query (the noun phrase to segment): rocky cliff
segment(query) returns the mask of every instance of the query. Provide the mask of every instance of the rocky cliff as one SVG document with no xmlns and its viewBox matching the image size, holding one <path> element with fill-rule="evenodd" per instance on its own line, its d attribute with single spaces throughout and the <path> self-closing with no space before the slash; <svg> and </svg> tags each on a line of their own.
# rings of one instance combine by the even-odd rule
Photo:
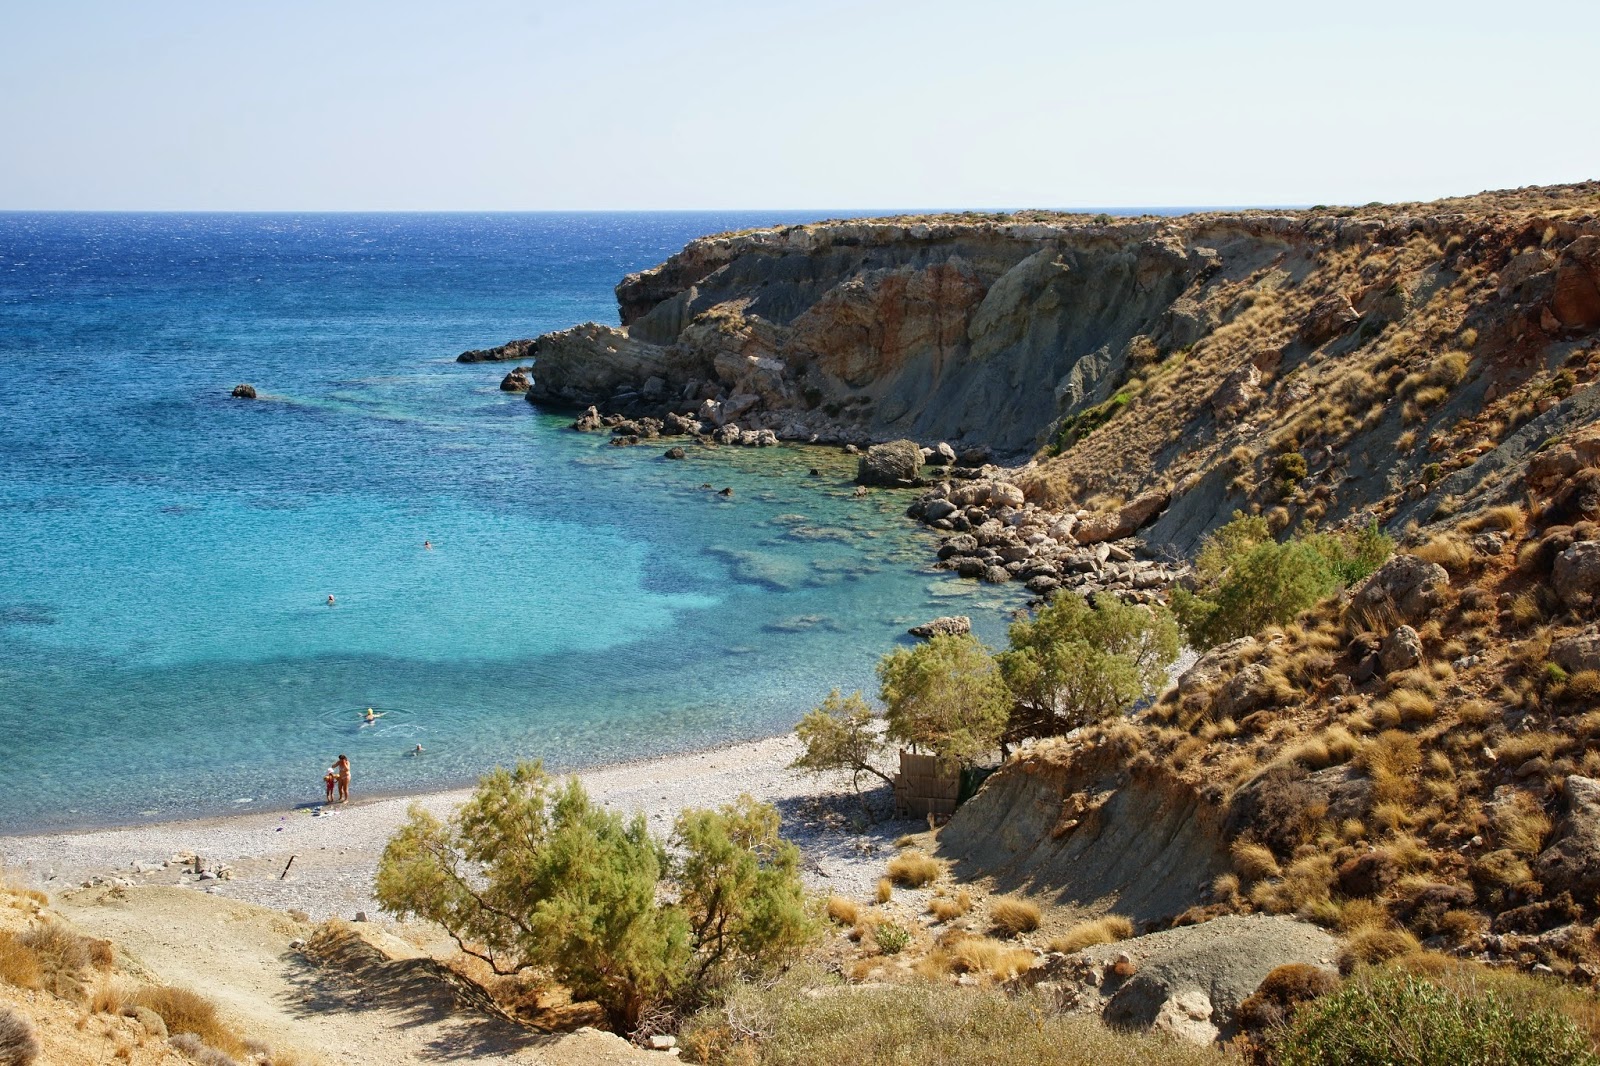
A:
<svg viewBox="0 0 1600 1066">
<path fill-rule="evenodd" d="M 533 359 L 529 401 L 642 417 L 684 411 L 710 426 L 732 423 L 788 439 L 860 443 L 897 438 L 990 449 L 1028 467 L 1015 474 L 1031 501 L 1053 508 L 1113 512 L 1125 500 L 1154 491 L 1173 502 L 1148 533 L 1152 542 L 1181 552 L 1238 508 L 1280 512 L 1278 522 L 1427 518 L 1444 503 L 1468 496 L 1549 434 L 1589 420 L 1592 404 L 1575 402 L 1590 380 L 1600 311 L 1600 181 L 1418 204 L 1117 219 L 1040 213 L 932 216 L 819 223 L 707 237 L 617 286 L 621 326 L 591 323 L 462 358 Z"/>
</svg>

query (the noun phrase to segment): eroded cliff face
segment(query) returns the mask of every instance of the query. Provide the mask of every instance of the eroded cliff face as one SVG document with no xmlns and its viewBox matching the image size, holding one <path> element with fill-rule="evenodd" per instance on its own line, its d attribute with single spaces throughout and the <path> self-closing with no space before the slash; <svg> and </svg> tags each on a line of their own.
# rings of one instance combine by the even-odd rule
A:
<svg viewBox="0 0 1600 1066">
<path fill-rule="evenodd" d="M 534 359 L 529 401 L 635 416 L 687 413 L 708 430 L 728 423 L 794 440 L 863 443 L 900 438 L 967 451 L 982 446 L 1011 464 L 1028 500 L 1052 511 L 1113 514 L 1128 500 L 1157 497 L 1172 504 L 1144 532 L 1151 549 L 1185 554 L 1237 509 L 1271 514 L 1275 528 L 1343 522 L 1423 522 L 1510 491 L 1501 476 L 1543 440 L 1593 422 L 1600 408 L 1587 388 L 1600 369 L 1600 181 L 1418 204 L 1112 220 L 1043 213 L 939 216 L 820 223 L 708 237 L 617 286 L 621 326 L 587 324 L 501 349 L 503 359 Z"/>
<path fill-rule="evenodd" d="M 1105 396 L 1125 363 L 1131 338 L 1154 333 L 1173 345 L 1187 341 L 1191 326 L 1172 305 L 1219 263 L 1216 248 L 1161 221 L 1108 225 L 955 219 L 941 222 L 876 221 L 820 224 L 700 240 L 655 269 L 629 276 L 618 287 L 622 327 L 588 325 L 538 338 L 532 402 L 693 409 L 706 399 L 722 400 L 724 416 L 786 438 L 863 441 L 898 437 L 989 446 L 1002 453 L 1029 454 L 1063 413 Z"/>
</svg>

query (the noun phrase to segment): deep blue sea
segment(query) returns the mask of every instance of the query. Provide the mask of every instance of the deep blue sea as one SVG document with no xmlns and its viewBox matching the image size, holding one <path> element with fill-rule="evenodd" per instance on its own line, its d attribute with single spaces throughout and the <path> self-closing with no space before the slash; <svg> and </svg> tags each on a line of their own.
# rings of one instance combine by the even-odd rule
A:
<svg viewBox="0 0 1600 1066">
<path fill-rule="evenodd" d="M 1002 633 L 1008 594 L 931 571 L 928 540 L 902 517 L 904 494 L 852 495 L 850 463 L 822 449 L 717 449 L 683 462 L 663 462 L 660 447 L 617 449 L 496 388 L 504 365 L 456 365 L 455 354 L 591 319 L 615 322 L 614 283 L 705 233 L 812 217 L 774 214 L 304 215 L 0 214 L 0 833 L 286 807 L 320 798 L 322 770 L 338 752 L 352 756 L 356 796 L 463 785 L 496 764 L 537 756 L 563 769 L 782 733 L 834 686 L 872 688 L 875 659 L 926 616 L 965 611 L 991 641 Z M 261 391 L 254 403 L 228 397 L 239 381 Z M 374 726 L 357 720 L 369 705 L 384 714 Z"/>
</svg>

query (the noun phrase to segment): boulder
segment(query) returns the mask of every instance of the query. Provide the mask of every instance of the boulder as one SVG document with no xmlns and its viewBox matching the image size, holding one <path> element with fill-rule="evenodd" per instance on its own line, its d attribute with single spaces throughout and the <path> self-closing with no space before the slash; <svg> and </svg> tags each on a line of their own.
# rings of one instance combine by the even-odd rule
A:
<svg viewBox="0 0 1600 1066">
<path fill-rule="evenodd" d="M 531 386 L 530 368 L 522 367 L 516 367 L 502 378 L 499 387 L 502 392 L 526 392 Z"/>
<path fill-rule="evenodd" d="M 1600 630 L 1592 625 L 1587 631 L 1557 640 L 1551 644 L 1549 658 L 1569 673 L 1588 671 L 1600 671 Z"/>
<path fill-rule="evenodd" d="M 1590 605 L 1600 591 L 1600 541 L 1581 541 L 1572 545 L 1557 556 L 1552 573 L 1552 587 L 1562 602 L 1569 607 L 1580 608 Z"/>
<path fill-rule="evenodd" d="M 971 633 L 971 621 L 969 616 L 942 616 L 922 624 L 912 627 L 907 631 L 910 635 L 925 639 L 937 636 L 957 636 Z"/>
<path fill-rule="evenodd" d="M 922 517 L 926 521 L 931 522 L 950 517 L 960 508 L 948 500 L 932 500 L 925 506 Z"/>
<path fill-rule="evenodd" d="M 937 555 L 941 560 L 960 555 L 970 555 L 978 551 L 979 547 L 977 539 L 969 534 L 960 534 L 944 541 L 938 550 Z"/>
<path fill-rule="evenodd" d="M 982 573 L 982 580 L 988 583 L 999 584 L 1008 582 L 1011 578 L 1010 572 L 1001 565 L 990 565 Z"/>
<path fill-rule="evenodd" d="M 1443 590 L 1449 586 L 1449 574 L 1443 567 L 1411 555 L 1401 554 L 1392 558 L 1366 579 L 1352 596 L 1352 606 L 1358 617 L 1366 616 L 1374 621 L 1381 621 L 1391 611 L 1400 621 L 1412 622 L 1422 620 L 1439 605 Z"/>
<path fill-rule="evenodd" d="M 1074 539 L 1080 544 L 1096 544 L 1130 536 L 1158 515 L 1168 505 L 1170 494 L 1161 490 L 1151 490 L 1136 497 L 1124 505 L 1115 513 L 1093 515 L 1077 523 L 1072 532 Z"/>
<path fill-rule="evenodd" d="M 863 485 L 898 487 L 916 484 L 923 462 L 921 448 L 914 442 L 907 440 L 898 440 L 873 446 L 860 458 L 858 466 L 857 483 Z"/>
<path fill-rule="evenodd" d="M 1252 663 L 1245 666 L 1232 676 L 1217 696 L 1216 711 L 1218 715 L 1237 719 L 1260 707 L 1265 703 L 1269 693 L 1266 668 L 1261 663 Z"/>
<path fill-rule="evenodd" d="M 466 351 L 457 356 L 458 363 L 470 363 L 502 361 L 519 361 L 533 356 L 536 343 L 534 339 L 518 339 L 493 348 Z"/>
<path fill-rule="evenodd" d="M 957 458 L 955 451 L 948 443 L 939 442 L 934 449 L 936 465 L 953 465 Z"/>
<path fill-rule="evenodd" d="M 1342 293 L 1332 293 L 1319 300 L 1313 306 L 1302 324 L 1299 334 L 1300 339 L 1313 348 L 1346 332 L 1361 320 L 1348 296 Z"/>
<path fill-rule="evenodd" d="M 254 399 L 258 397 L 256 390 L 252 385 L 245 383 L 240 383 L 233 388 L 230 395 L 234 398 Z"/>
<path fill-rule="evenodd" d="M 1391 632 L 1383 641 L 1378 652 L 1379 664 L 1385 674 L 1395 673 L 1412 668 L 1422 661 L 1423 653 L 1423 646 L 1417 631 L 1409 625 L 1401 625 Z"/>
<path fill-rule="evenodd" d="M 575 430 L 589 432 L 597 431 L 604 428 L 604 420 L 596 407 L 590 405 L 570 426 Z"/>
<path fill-rule="evenodd" d="M 669 460 L 683 460 L 687 457 L 685 449 L 679 446 L 675 446 L 666 450 L 663 457 Z"/>
<path fill-rule="evenodd" d="M 1092 950 L 1097 958 L 1115 951 L 1127 954 L 1135 971 L 1103 1007 L 1102 1018 L 1114 1027 L 1158 1028 L 1189 1041 L 1205 1044 L 1232 1035 L 1236 1010 L 1272 971 L 1283 965 L 1299 964 L 1330 968 L 1337 951 L 1337 941 L 1316 926 L 1284 917 L 1227 915 L 1196 925 L 1179 927 Z"/>
<path fill-rule="evenodd" d="M 1253 642 L 1254 638 L 1247 636 L 1214 647 L 1206 651 L 1178 678 L 1177 689 L 1180 697 L 1191 695 L 1213 686 L 1222 679 L 1225 667 L 1234 660 L 1242 649 Z"/>
<path fill-rule="evenodd" d="M 702 424 L 691 416 L 670 412 L 663 417 L 662 432 L 667 435 L 697 435 L 702 432 Z"/>
<path fill-rule="evenodd" d="M 1210 405 L 1217 419 L 1225 419 L 1241 413 L 1251 407 L 1260 397 L 1261 372 L 1253 363 L 1249 363 L 1228 375 L 1210 399 Z"/>
<path fill-rule="evenodd" d="M 1589 235 L 1576 238 L 1564 249 L 1555 267 L 1554 290 L 1550 308 L 1561 325 L 1570 329 L 1593 329 L 1600 326 L 1600 237 Z"/>
<path fill-rule="evenodd" d="M 1576 899 L 1593 900 L 1600 891 L 1600 780 L 1574 775 L 1566 777 L 1564 788 L 1568 811 L 1558 826 L 1554 841 L 1536 860 L 1536 872 L 1548 895 L 1569 891 Z"/>
</svg>

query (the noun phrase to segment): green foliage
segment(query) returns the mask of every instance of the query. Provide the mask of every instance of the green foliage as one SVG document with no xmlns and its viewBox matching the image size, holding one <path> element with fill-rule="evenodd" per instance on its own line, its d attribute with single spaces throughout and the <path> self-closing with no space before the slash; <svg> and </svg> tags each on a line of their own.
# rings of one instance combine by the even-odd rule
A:
<svg viewBox="0 0 1600 1066">
<path fill-rule="evenodd" d="M 1106 424 L 1123 411 L 1134 400 L 1134 392 L 1129 389 L 1122 389 L 1104 402 L 1062 420 L 1059 425 L 1053 445 L 1054 452 L 1058 454 Z"/>
<path fill-rule="evenodd" d="M 619 1027 L 632 1026 L 647 1006 L 677 996 L 694 996 L 720 962 L 762 966 L 806 939 L 812 930 L 801 905 L 797 851 L 777 838 L 777 812 L 746 799 L 719 811 L 687 811 L 679 818 L 677 838 L 683 857 L 674 869 L 662 844 L 652 837 L 641 814 L 629 819 L 592 803 L 575 777 L 560 785 L 535 762 L 492 771 L 448 824 L 417 807 L 387 845 L 379 864 L 375 895 L 396 916 L 428 919 L 444 927 L 460 946 L 504 974 L 542 966 L 580 997 L 596 1000 Z M 677 902 L 663 902 L 663 885 L 670 880 L 678 884 Z"/>
<path fill-rule="evenodd" d="M 1368 575 L 1391 553 L 1393 544 L 1375 525 L 1349 534 L 1301 534 L 1281 544 L 1273 540 L 1265 518 L 1235 513 L 1234 519 L 1207 538 L 1196 559 L 1196 590 L 1175 590 L 1171 606 L 1192 645 L 1203 649 L 1283 623 L 1341 588 Z"/>
<path fill-rule="evenodd" d="M 1599 1061 L 1574 1023 L 1552 1010 L 1514 1006 L 1492 991 L 1454 991 L 1409 974 L 1387 974 L 1353 980 L 1341 990 L 1299 1010 L 1277 1053 L 1282 1066 L 1517 1066 L 1594 1066 Z"/>
<path fill-rule="evenodd" d="M 1170 613 L 1163 609 L 1151 610 L 1103 597 L 1092 606 L 1079 596 L 1058 595 L 1032 619 L 1019 621 L 1009 627 L 1010 649 L 997 657 L 1002 674 L 1014 698 L 1010 732 L 1016 736 L 1056 736 L 1123 710 L 1139 699 L 1153 695 L 1165 680 L 1165 669 L 1175 660 L 1180 646 L 1177 627 Z"/>
<path fill-rule="evenodd" d="M 901 648 L 882 658 L 877 669 L 881 686 L 880 696 L 887 708 L 888 734 L 891 739 L 925 748 L 940 756 L 968 761 L 997 747 L 1006 722 L 1011 700 L 996 663 L 986 647 L 970 635 L 940 635 L 912 649 Z"/>
<path fill-rule="evenodd" d="M 803 717 L 795 728 L 804 750 L 791 766 L 818 773 L 849 773 L 858 794 L 862 775 L 869 772 L 890 785 L 893 780 L 876 766 L 877 761 L 884 753 L 887 745 L 872 712 L 858 691 L 842 698 L 838 689 L 833 689 L 823 703 Z"/>
<path fill-rule="evenodd" d="M 873 938 L 883 955 L 897 955 L 910 944 L 911 934 L 905 927 L 893 922 L 882 922 L 873 930 Z"/>
<path fill-rule="evenodd" d="M 1297 482 L 1305 478 L 1308 473 L 1308 466 L 1303 454 L 1297 451 L 1291 451 L 1279 455 L 1275 463 L 1274 472 L 1277 479 Z"/>
</svg>

